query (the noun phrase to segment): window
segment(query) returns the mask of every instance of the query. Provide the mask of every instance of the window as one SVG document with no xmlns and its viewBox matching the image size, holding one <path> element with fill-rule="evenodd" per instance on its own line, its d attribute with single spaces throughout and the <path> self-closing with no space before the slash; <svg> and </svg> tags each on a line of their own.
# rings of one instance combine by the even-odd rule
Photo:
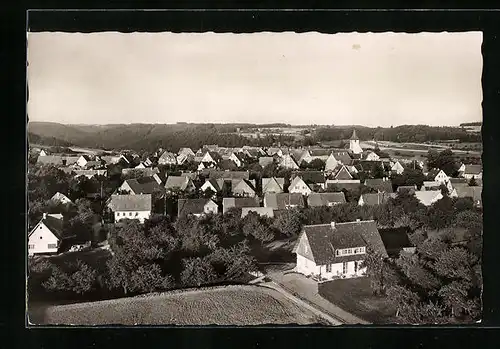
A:
<svg viewBox="0 0 500 349">
<path fill-rule="evenodd" d="M 39 239 L 42 239 L 42 236 L 40 236 Z"/>
<path fill-rule="evenodd" d="M 355 261 L 354 264 L 354 272 L 356 273 L 358 270 L 358 266 L 359 268 L 358 263 L 358 261 Z"/>
<path fill-rule="evenodd" d="M 340 252 L 337 248 L 337 250 L 335 250 L 335 254 L 336 256 L 340 256 Z"/>
<path fill-rule="evenodd" d="M 327 264 L 326 267 L 326 271 L 327 273 L 331 272 L 332 268 L 331 269 L 331 264 Z"/>
<path fill-rule="evenodd" d="M 360 248 L 355 248 L 354 250 L 354 254 L 358 254 L 360 252 Z"/>
<path fill-rule="evenodd" d="M 347 268 L 348 264 L 349 263 L 345 262 L 343 264 L 343 274 L 346 274 L 347 272 Z"/>
<path fill-rule="evenodd" d="M 132 212 L 129 212 L 129 216 L 132 216 Z"/>
<path fill-rule="evenodd" d="M 138 216 L 138 212 L 137 213 L 136 211 L 135 216 Z"/>
<path fill-rule="evenodd" d="M 41 229 L 44 227 L 40 226 L 40 230 Z"/>
<path fill-rule="evenodd" d="M 57 244 L 48 244 L 47 247 L 50 248 L 48 249 L 57 248 Z"/>
<path fill-rule="evenodd" d="M 347 249 L 347 254 L 352 254 L 352 249 Z"/>
<path fill-rule="evenodd" d="M 29 244 L 28 247 L 28 249 L 34 249 L 35 247 L 35 245 L 33 244 Z"/>
</svg>

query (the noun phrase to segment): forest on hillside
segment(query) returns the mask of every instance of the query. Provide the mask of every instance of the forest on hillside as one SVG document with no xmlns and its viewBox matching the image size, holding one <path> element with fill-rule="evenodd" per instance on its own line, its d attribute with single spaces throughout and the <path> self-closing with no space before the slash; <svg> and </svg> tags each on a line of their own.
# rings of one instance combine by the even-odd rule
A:
<svg viewBox="0 0 500 349">
<path fill-rule="evenodd" d="M 127 149 L 139 151 L 154 151 L 160 147 L 174 152 L 183 147 L 189 147 L 197 149 L 206 144 L 216 144 L 220 146 L 235 147 L 246 145 L 262 146 L 266 147 L 279 144 L 284 145 L 312 145 L 319 142 L 340 140 L 350 138 L 352 131 L 352 127 L 332 126 L 315 128 L 311 134 L 302 141 L 296 141 L 293 136 L 284 136 L 268 135 L 252 139 L 244 137 L 237 133 L 237 129 L 254 128 L 258 125 L 244 124 L 190 124 L 186 123 L 168 124 L 144 124 L 110 125 L 99 126 L 95 125 L 65 125 L 53 123 L 41 123 L 33 122 L 29 124 L 30 142 L 34 143 L 43 140 L 45 145 L 58 145 L 63 146 L 71 144 L 83 147 L 96 148 L 109 150 L 118 149 Z M 421 142 L 458 139 L 462 142 L 481 142 L 481 135 L 470 133 L 459 127 L 435 127 L 424 125 L 405 125 L 396 127 L 384 128 L 380 127 L 374 128 L 356 126 L 357 136 L 362 140 L 372 140 L 402 142 Z M 286 127 L 290 125 L 276 124 L 269 124 L 268 127 L 280 125 Z"/>
</svg>

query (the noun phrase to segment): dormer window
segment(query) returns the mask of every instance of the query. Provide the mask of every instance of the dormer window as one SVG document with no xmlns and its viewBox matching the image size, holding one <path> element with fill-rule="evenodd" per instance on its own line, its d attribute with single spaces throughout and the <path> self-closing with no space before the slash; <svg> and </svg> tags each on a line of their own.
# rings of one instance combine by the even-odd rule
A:
<svg viewBox="0 0 500 349">
<path fill-rule="evenodd" d="M 346 256 L 353 255 L 362 254 L 366 253 L 366 248 L 364 247 L 356 247 L 356 248 L 336 249 L 335 252 L 335 256 L 339 257 L 340 256 Z"/>
</svg>

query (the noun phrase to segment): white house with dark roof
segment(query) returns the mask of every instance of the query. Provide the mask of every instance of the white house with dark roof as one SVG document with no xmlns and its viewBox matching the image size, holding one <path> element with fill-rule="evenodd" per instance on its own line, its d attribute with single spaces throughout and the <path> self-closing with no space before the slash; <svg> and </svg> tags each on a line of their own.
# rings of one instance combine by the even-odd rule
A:
<svg viewBox="0 0 500 349">
<path fill-rule="evenodd" d="M 150 218 L 152 210 L 152 194 L 139 194 L 137 195 L 112 195 L 107 206 L 114 213 L 115 223 L 123 219 L 137 219 L 140 223 L 144 223 L 145 220 Z"/>
<path fill-rule="evenodd" d="M 196 190 L 196 188 L 192 180 L 189 176 L 183 175 L 179 176 L 168 176 L 166 180 L 165 187 L 166 191 L 170 192 L 176 190 L 178 190 L 186 192 L 191 192 Z"/>
<path fill-rule="evenodd" d="M 161 154 L 161 155 L 158 159 L 158 164 L 161 165 L 176 165 L 177 163 L 177 159 L 174 153 L 166 151 Z"/>
<path fill-rule="evenodd" d="M 380 156 L 373 151 L 369 150 L 362 154 L 362 159 L 366 161 L 380 161 Z"/>
<path fill-rule="evenodd" d="M 404 168 L 402 164 L 398 161 L 396 161 L 391 167 L 391 172 L 398 174 L 402 174 L 404 172 Z"/>
<path fill-rule="evenodd" d="M 256 188 L 255 190 L 256 185 L 255 180 L 239 179 L 235 179 L 231 181 L 231 188 L 232 194 L 236 196 L 251 197 L 255 197 L 256 195 Z"/>
<path fill-rule="evenodd" d="M 469 180 L 473 178 L 477 179 L 481 179 L 482 177 L 482 166 L 480 165 L 465 165 L 463 170 L 464 171 L 460 172 L 461 176 Z"/>
<path fill-rule="evenodd" d="M 449 181 L 449 177 L 443 170 L 437 169 L 433 169 L 428 172 L 427 177 L 432 181 L 440 182 L 444 184 Z"/>
<path fill-rule="evenodd" d="M 421 203 L 426 206 L 430 206 L 437 201 L 443 198 L 443 196 L 441 192 L 441 190 L 429 190 L 427 191 L 417 191 L 415 192 L 415 196 L 419 201 Z"/>
<path fill-rule="evenodd" d="M 205 215 L 210 213 L 217 214 L 218 212 L 218 205 L 213 200 L 205 198 L 201 198 L 197 199 L 178 199 L 178 215 L 179 217 L 187 215 L 192 215 L 196 217 L 201 217 Z"/>
<path fill-rule="evenodd" d="M 289 193 L 298 193 L 302 195 L 306 196 L 313 192 L 313 191 L 307 183 L 299 176 L 295 176 L 297 177 L 294 177 L 290 184 L 288 189 Z"/>
<path fill-rule="evenodd" d="M 387 252 L 374 220 L 339 223 L 332 222 L 327 224 L 309 225 L 304 226 L 293 251 L 296 255 L 297 261 L 295 271 L 302 274 L 313 277 L 317 280 L 324 281 L 342 278 L 352 278 L 366 275 L 366 268 L 362 265 L 369 247 L 383 257 L 387 257 Z"/>
<path fill-rule="evenodd" d="M 299 166 L 295 160 L 290 154 L 287 154 L 282 156 L 279 162 L 279 166 L 283 168 L 292 169 L 299 169 Z"/>
<path fill-rule="evenodd" d="M 62 241 L 73 236 L 65 236 L 63 230 L 63 220 L 61 214 L 48 214 L 44 213 L 42 218 L 38 224 L 34 227 L 28 235 L 28 255 L 41 254 L 53 254 L 58 253 L 59 248 Z"/>
<path fill-rule="evenodd" d="M 223 198 L 223 213 L 225 213 L 232 208 L 258 207 L 259 206 L 259 202 L 257 197 L 249 198 L 239 197 L 233 198 Z"/>
</svg>

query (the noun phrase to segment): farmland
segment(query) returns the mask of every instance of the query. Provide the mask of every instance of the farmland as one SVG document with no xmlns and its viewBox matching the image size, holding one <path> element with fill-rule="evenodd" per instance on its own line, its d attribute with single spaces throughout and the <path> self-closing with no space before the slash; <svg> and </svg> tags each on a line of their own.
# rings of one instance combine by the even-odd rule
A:
<svg viewBox="0 0 500 349">
<path fill-rule="evenodd" d="M 39 324 L 59 324 L 92 325 L 117 324 L 130 325 L 139 324 L 162 325 L 220 325 L 305 324 L 311 324 L 319 322 L 314 314 L 308 310 L 300 307 L 276 291 L 262 287 L 252 286 L 225 286 L 227 287 L 195 290 L 177 291 L 160 294 L 87 303 L 81 303 L 48 307 L 40 315 L 40 310 L 35 308 L 29 310 L 31 315 L 37 313 L 37 318 L 30 316 L 32 322 Z"/>
</svg>

